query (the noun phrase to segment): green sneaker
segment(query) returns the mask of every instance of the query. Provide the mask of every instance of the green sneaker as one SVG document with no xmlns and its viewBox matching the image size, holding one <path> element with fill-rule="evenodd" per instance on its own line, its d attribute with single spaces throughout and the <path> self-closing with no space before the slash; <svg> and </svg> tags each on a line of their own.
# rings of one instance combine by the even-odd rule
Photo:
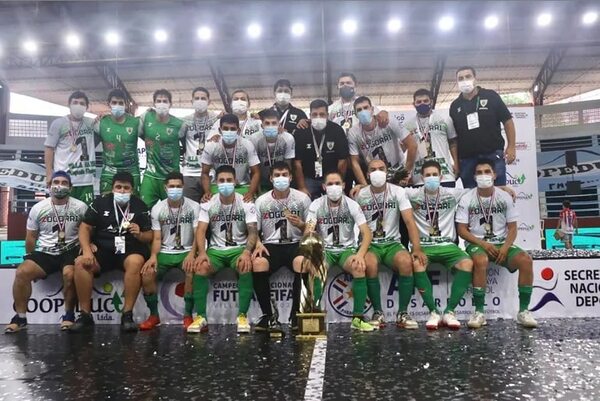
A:
<svg viewBox="0 0 600 401">
<path fill-rule="evenodd" d="M 370 324 L 362 320 L 362 319 L 358 317 L 354 317 L 352 320 L 351 327 L 353 329 L 364 332 L 370 332 L 375 330 L 375 328 Z"/>
</svg>

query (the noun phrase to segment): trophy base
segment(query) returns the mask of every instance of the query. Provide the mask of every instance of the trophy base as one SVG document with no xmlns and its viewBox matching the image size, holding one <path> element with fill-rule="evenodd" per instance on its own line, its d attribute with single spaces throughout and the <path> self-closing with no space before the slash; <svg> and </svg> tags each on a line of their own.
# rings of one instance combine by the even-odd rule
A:
<svg viewBox="0 0 600 401">
<path fill-rule="evenodd" d="M 325 338 L 327 337 L 326 330 L 326 323 L 325 321 L 326 313 L 320 312 L 313 313 L 297 313 L 298 323 L 298 328 L 299 334 L 295 335 L 297 339 L 312 339 Z"/>
</svg>

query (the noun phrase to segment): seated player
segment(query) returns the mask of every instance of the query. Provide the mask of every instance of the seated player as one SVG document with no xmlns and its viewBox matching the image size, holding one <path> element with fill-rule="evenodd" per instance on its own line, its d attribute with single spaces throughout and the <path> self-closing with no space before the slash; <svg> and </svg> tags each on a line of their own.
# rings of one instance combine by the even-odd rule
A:
<svg viewBox="0 0 600 401">
<path fill-rule="evenodd" d="M 518 285 L 519 295 L 519 312 L 517 316 L 517 322 L 523 326 L 529 328 L 537 327 L 537 323 L 528 309 L 532 291 L 533 276 L 532 259 L 528 254 L 514 244 L 517 234 L 518 213 L 510 195 L 493 186 L 496 175 L 494 168 L 494 162 L 489 160 L 481 160 L 476 164 L 474 177 L 478 187 L 468 191 L 460 200 L 457 211 L 456 218 L 458 225 L 458 233 L 467 243 L 466 250 L 473 260 L 474 267 L 473 280 L 473 301 L 475 305 L 475 311 L 468 322 L 469 328 L 479 328 L 487 324 L 484 313 L 485 299 L 485 287 L 487 280 L 487 270 L 490 259 L 499 265 L 506 267 L 511 272 L 519 271 Z"/>
<path fill-rule="evenodd" d="M 5 333 L 15 333 L 27 327 L 27 304 L 32 292 L 32 282 L 43 279 L 56 272 L 62 272 L 65 313 L 62 318 L 61 330 L 67 330 L 74 323 L 75 290 L 73 284 L 73 269 L 74 261 L 79 252 L 78 237 L 79 224 L 87 209 L 87 204 L 69 196 L 72 187 L 70 176 L 61 169 L 53 173 L 50 182 L 50 192 L 51 196 L 35 204 L 29 212 L 25 245 L 27 253 L 23 261 L 16 270 L 13 285 L 13 297 L 16 314 L 5 328 Z"/>
<path fill-rule="evenodd" d="M 158 202 L 152 209 L 151 214 L 153 236 L 151 255 L 142 268 L 142 280 L 144 291 L 144 297 L 150 311 L 150 315 L 147 320 L 140 324 L 140 330 L 149 330 L 160 324 L 158 309 L 158 303 L 156 279 L 161 280 L 171 268 L 183 269 L 186 274 L 184 286 L 184 295 L 185 307 L 183 324 L 186 329 L 192 322 L 193 305 L 192 284 L 196 246 L 194 234 L 197 227 L 200 208 L 198 203 L 188 198 L 183 197 L 184 183 L 184 178 L 182 174 L 177 172 L 170 172 L 165 180 L 167 199 Z"/>
<path fill-rule="evenodd" d="M 208 277 L 225 268 L 234 269 L 238 274 L 239 313 L 237 319 L 237 333 L 250 333 L 250 326 L 247 316 L 253 292 L 252 267 L 252 253 L 255 247 L 257 239 L 257 220 L 255 204 L 244 202 L 242 195 L 234 192 L 234 188 L 236 180 L 236 171 L 231 165 L 223 165 L 216 170 L 216 179 L 219 193 L 214 195 L 209 202 L 202 204 L 196 232 L 196 242 L 198 251 L 195 274 L 193 280 L 193 294 L 197 315 L 193 322 L 187 329 L 188 333 L 204 332 L 208 330 L 206 309 L 209 284 Z M 207 249 L 206 245 L 207 238 L 210 242 Z"/>
<path fill-rule="evenodd" d="M 260 237 L 254 252 L 253 271 L 254 290 L 262 311 L 263 315 L 255 330 L 279 330 L 279 325 L 277 321 L 277 314 L 272 312 L 269 279 L 270 274 L 285 266 L 293 271 L 293 261 L 297 256 L 298 247 L 305 228 L 305 222 L 311 201 L 307 195 L 300 191 L 289 187 L 292 177 L 289 165 L 282 161 L 274 163 L 271 169 L 270 178 L 274 189 L 264 194 L 257 199 L 256 204 Z M 295 274 L 293 286 L 293 299 L 290 317 L 290 322 L 293 330 L 297 327 L 297 314 L 300 304 L 301 278 L 299 274 Z M 268 109 L 265 113 L 272 111 Z"/>
<path fill-rule="evenodd" d="M 363 314 L 367 296 L 367 285 L 365 277 L 366 265 L 365 259 L 371 241 L 372 235 L 363 213 L 357 203 L 343 194 L 344 188 L 344 182 L 341 173 L 336 171 L 325 174 L 323 188 L 326 194 L 311 203 L 306 221 L 305 233 L 317 232 L 325 241 L 325 259 L 326 267 L 338 266 L 342 268 L 353 276 L 352 287 L 352 294 L 354 301 L 351 328 L 356 330 L 368 332 L 375 329 L 372 325 L 364 321 Z M 294 258 L 294 271 L 304 274 L 303 267 L 304 257 Z M 315 300 L 320 300 L 322 293 L 321 286 L 325 283 L 315 282 Z M 362 241 L 358 250 L 355 235 L 355 227 L 359 229 Z M 309 265 L 309 271 L 316 268 Z"/>
<path fill-rule="evenodd" d="M 398 328 L 413 329 L 418 328 L 418 324 L 407 311 L 408 305 L 414 291 L 413 270 L 413 260 L 426 260 L 420 248 L 419 238 L 411 207 L 403 188 L 386 182 L 387 168 L 384 160 L 372 159 L 368 166 L 368 172 L 371 185 L 364 187 L 358 192 L 356 199 L 366 217 L 370 229 L 373 233 L 373 238 L 367 256 L 367 282 L 368 294 L 375 309 L 370 324 L 376 327 L 383 327 L 385 323 L 385 317 L 381 306 L 380 289 L 380 284 L 378 276 L 378 264 L 382 264 L 398 272 L 399 276 L 398 290 L 399 294 L 398 312 L 396 322 Z M 407 226 L 410 239 L 413 245 L 413 257 L 409 253 L 400 242 L 401 236 L 398 226 L 401 218 Z"/>
<path fill-rule="evenodd" d="M 82 254 L 75 260 L 75 285 L 81 313 L 74 325 L 70 328 L 70 332 L 80 332 L 93 327 L 94 321 L 91 312 L 91 301 L 94 277 L 102 272 L 116 268 L 124 270 L 124 303 L 120 330 L 127 332 L 137 331 L 138 327 L 133 320 L 133 308 L 141 286 L 141 269 L 149 254 L 148 246 L 153 236 L 147 207 L 140 199 L 132 194 L 134 182 L 132 174 L 125 172 L 118 172 L 113 177 L 112 192 L 95 200 L 87 211 L 82 221 L 79 232 L 79 240 Z M 98 248 L 94 253 L 93 247 Z"/>
</svg>

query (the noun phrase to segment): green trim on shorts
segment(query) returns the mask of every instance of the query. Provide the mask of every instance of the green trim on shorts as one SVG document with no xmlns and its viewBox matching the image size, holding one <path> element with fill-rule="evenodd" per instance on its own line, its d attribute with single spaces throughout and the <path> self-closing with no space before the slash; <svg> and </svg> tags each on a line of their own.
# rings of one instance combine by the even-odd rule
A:
<svg viewBox="0 0 600 401">
<path fill-rule="evenodd" d="M 159 253 L 157 256 L 157 278 L 160 282 L 171 268 L 176 268 L 182 270 L 182 265 L 183 261 L 187 256 L 189 252 L 184 252 L 180 253 L 173 254 L 165 253 Z"/>
<path fill-rule="evenodd" d="M 394 269 L 393 261 L 394 257 L 398 252 L 407 251 L 405 247 L 400 243 L 396 243 L 392 242 L 390 243 L 371 243 L 368 250 L 376 256 L 378 263 L 386 266 L 391 269 Z"/>
<path fill-rule="evenodd" d="M 462 261 L 470 258 L 469 254 L 460 248 L 455 244 L 448 244 L 444 245 L 440 245 L 424 246 L 421 248 L 424 254 L 427 256 L 429 263 L 438 263 L 444 265 L 447 269 L 451 270 L 456 268 L 456 265 Z"/>
<path fill-rule="evenodd" d="M 244 195 L 249 191 L 249 185 L 236 185 L 234 192 L 239 194 Z M 215 183 L 211 183 L 211 188 L 210 186 L 211 194 L 213 194 L 213 195 L 217 193 L 218 193 L 218 185 Z"/>
<path fill-rule="evenodd" d="M 89 206 L 91 205 L 95 198 L 93 185 L 87 185 L 81 186 L 72 187 L 70 192 L 70 196 L 83 202 Z"/>
<path fill-rule="evenodd" d="M 519 246 L 512 245 L 508 251 L 506 260 L 500 263 L 500 265 L 506 268 L 513 273 L 517 269 L 511 269 L 509 266 L 511 260 L 520 253 L 525 251 L 518 247 Z M 485 253 L 485 250 L 477 245 L 471 244 L 466 247 L 466 252 L 472 257 L 477 254 Z M 502 247 L 504 243 L 498 244 L 492 244 L 498 249 Z"/>
<path fill-rule="evenodd" d="M 224 268 L 229 268 L 237 270 L 237 262 L 243 252 L 244 252 L 245 248 L 244 246 L 234 247 L 235 248 L 223 249 L 209 248 L 206 252 L 212 268 L 214 272 L 218 272 Z"/>
<path fill-rule="evenodd" d="M 346 249 L 341 252 L 334 252 L 330 250 L 325 250 L 325 262 L 328 268 L 336 266 L 343 268 L 348 258 L 356 253 L 356 248 L 349 248 L 351 249 Z"/>
<path fill-rule="evenodd" d="M 103 169 L 101 173 L 99 186 L 101 195 L 107 194 L 112 192 L 112 179 L 115 173 L 111 173 Z M 122 171 L 131 173 L 133 177 L 133 194 L 137 196 L 139 195 L 140 185 L 141 176 L 138 168 L 137 171 L 130 171 L 136 169 L 120 169 L 122 170 L 117 170 L 118 172 Z"/>
</svg>

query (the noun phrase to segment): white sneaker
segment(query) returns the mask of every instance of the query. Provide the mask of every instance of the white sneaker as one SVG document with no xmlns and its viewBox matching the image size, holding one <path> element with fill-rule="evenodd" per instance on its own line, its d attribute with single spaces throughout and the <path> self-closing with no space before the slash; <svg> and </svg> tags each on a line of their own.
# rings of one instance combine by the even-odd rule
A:
<svg viewBox="0 0 600 401">
<path fill-rule="evenodd" d="M 381 329 L 385 327 L 385 317 L 382 311 L 375 311 L 372 316 L 369 322 L 369 324 L 373 326 L 376 329 Z"/>
<path fill-rule="evenodd" d="M 535 328 L 538 326 L 537 322 L 532 315 L 530 311 L 526 310 L 525 311 L 519 312 L 517 316 L 517 322 L 524 327 L 529 328 Z"/>
<path fill-rule="evenodd" d="M 468 327 L 473 329 L 477 329 L 483 326 L 487 325 L 486 319 L 484 314 L 480 312 L 475 311 L 470 318 L 467 324 Z"/>
<path fill-rule="evenodd" d="M 248 319 L 245 314 L 240 314 L 237 318 L 237 333 L 250 333 L 250 325 Z"/>
<path fill-rule="evenodd" d="M 456 330 L 460 329 L 461 325 L 460 321 L 458 321 L 456 317 L 454 312 L 446 312 L 448 313 L 444 313 L 442 320 L 443 324 L 452 330 Z"/>
<path fill-rule="evenodd" d="M 397 315 L 397 319 L 396 324 L 398 328 L 411 329 L 418 329 L 418 323 L 406 312 L 399 312 Z"/>
<path fill-rule="evenodd" d="M 439 314 L 435 311 L 434 311 L 430 313 L 430 316 L 426 323 L 426 329 L 429 330 L 437 330 L 442 319 L 441 318 Z"/>
</svg>

